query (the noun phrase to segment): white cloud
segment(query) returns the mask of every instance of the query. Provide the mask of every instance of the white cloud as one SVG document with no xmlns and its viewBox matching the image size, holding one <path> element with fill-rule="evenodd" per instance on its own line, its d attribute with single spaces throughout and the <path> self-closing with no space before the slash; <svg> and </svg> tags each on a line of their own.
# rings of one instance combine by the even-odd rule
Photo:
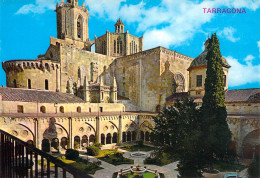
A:
<svg viewBox="0 0 260 178">
<path fill-rule="evenodd" d="M 226 27 L 221 31 L 217 33 L 222 37 L 226 38 L 230 41 L 232 42 L 236 42 L 237 41 L 241 39 L 239 38 L 234 37 L 234 34 L 236 31 L 237 30 L 232 27 Z"/>
<path fill-rule="evenodd" d="M 55 9 L 56 2 L 59 0 L 36 0 L 35 4 L 28 4 L 21 7 L 16 13 L 17 14 L 25 14 L 34 13 L 41 14 L 45 12 L 47 10 L 51 10 Z"/>
<path fill-rule="evenodd" d="M 243 64 L 238 61 L 238 59 L 236 59 L 230 56 L 226 57 L 227 60 L 231 67 L 229 70 L 229 86 L 232 87 L 248 84 L 257 82 L 260 83 L 260 64 L 252 66 L 252 59 L 253 61 L 254 57 L 255 56 L 249 55 L 243 60 L 247 63 L 245 64 Z"/>
<path fill-rule="evenodd" d="M 86 4 L 88 4 L 90 13 L 92 16 L 103 17 L 107 20 L 111 20 L 115 21 L 119 16 L 125 22 L 138 24 L 136 28 L 137 32 L 144 32 L 144 49 L 155 47 L 159 45 L 166 47 L 170 47 L 172 45 L 180 45 L 187 40 L 191 39 L 195 33 L 202 31 L 201 26 L 206 23 L 211 21 L 211 19 L 217 14 L 204 13 L 202 8 L 215 8 L 222 7 L 247 8 L 251 10 L 255 10 L 260 7 L 260 0 L 246 0 L 248 1 L 240 0 L 204 0 L 203 2 L 187 0 L 178 1 L 168 0 L 162 0 L 158 5 L 147 8 L 145 3 L 141 1 L 135 5 L 124 4 L 125 0 L 101 0 L 97 2 L 96 0 L 86 0 Z M 227 39 L 234 42 L 240 39 L 234 36 L 235 29 L 228 27 L 223 32 Z"/>
<path fill-rule="evenodd" d="M 259 58 L 260 56 L 260 41 L 257 42 L 257 43 L 259 50 Z"/>
</svg>

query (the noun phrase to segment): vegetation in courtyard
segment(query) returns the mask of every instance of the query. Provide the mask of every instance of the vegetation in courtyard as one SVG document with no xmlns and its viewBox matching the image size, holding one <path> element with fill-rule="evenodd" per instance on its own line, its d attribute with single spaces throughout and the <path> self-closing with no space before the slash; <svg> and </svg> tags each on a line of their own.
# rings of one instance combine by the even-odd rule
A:
<svg viewBox="0 0 260 178">
<path fill-rule="evenodd" d="M 67 149 L 65 155 L 66 159 L 71 160 L 77 160 L 79 156 L 79 151 L 72 149 Z"/>
<path fill-rule="evenodd" d="M 122 146 L 121 149 L 122 149 L 133 152 L 136 151 L 150 151 L 154 150 L 154 148 L 146 145 L 138 145 L 140 144 L 136 145 L 131 145 L 131 146 L 126 144 Z"/>
<path fill-rule="evenodd" d="M 132 174 L 130 173 L 126 175 L 122 175 L 122 178 L 157 178 L 157 176 L 151 173 L 147 172 L 148 173 L 144 173 L 140 175 L 139 175 L 132 173 Z M 117 178 L 118 172 L 114 172 L 116 173 L 113 173 L 112 178 Z M 161 173 L 158 174 L 160 174 L 160 178 L 165 178 L 165 175 Z"/>
<path fill-rule="evenodd" d="M 235 156 L 229 148 L 231 141 L 231 132 L 226 121 L 227 113 L 225 103 L 224 78 L 224 74 L 222 66 L 222 58 L 219 46 L 219 41 L 216 34 L 212 34 L 211 39 L 209 39 L 208 52 L 206 57 L 207 61 L 207 69 L 205 83 L 205 94 L 203 98 L 203 102 L 201 108 L 203 121 L 202 126 L 203 131 L 202 133 L 203 153 L 203 157 L 201 157 L 207 164 L 211 169 L 216 158 L 221 159 L 225 159 L 230 156 Z"/>
<path fill-rule="evenodd" d="M 211 170 L 215 162 L 221 160 L 232 160 L 235 156 L 234 151 L 230 150 L 229 147 L 231 140 L 231 134 L 226 121 L 227 114 L 224 101 L 225 101 L 223 78 L 222 57 L 220 53 L 219 44 L 216 34 L 213 34 L 209 41 L 207 57 L 207 75 L 205 85 L 205 95 L 203 99 L 203 103 L 201 108 L 191 99 L 186 98 L 181 101 L 177 101 L 174 106 L 165 109 L 154 118 L 155 126 L 152 134 L 154 142 L 156 146 L 156 150 L 155 154 L 159 154 L 166 153 L 174 156 L 174 158 L 179 160 L 178 169 L 181 177 L 201 177 L 201 169 L 207 167 Z"/>
<path fill-rule="evenodd" d="M 221 172 L 236 172 L 236 170 L 237 170 L 241 171 L 246 168 L 246 166 L 236 163 L 235 164 L 232 160 L 231 162 L 225 161 L 215 161 L 213 164 L 213 169 L 217 170 Z"/>
<path fill-rule="evenodd" d="M 101 144 L 99 143 L 94 143 L 88 147 L 87 148 L 87 154 L 91 156 L 95 156 L 99 155 L 99 153 L 101 149 Z"/>
<path fill-rule="evenodd" d="M 154 157 L 149 157 L 144 160 L 144 164 L 152 164 L 160 166 L 163 166 L 171 163 L 175 161 L 173 156 L 168 153 L 162 152 L 164 153 L 158 152 L 157 151 L 156 155 L 152 156 Z"/>
<path fill-rule="evenodd" d="M 249 177 L 250 178 L 260 177 L 260 157 L 258 156 L 256 156 L 256 157 L 252 163 L 250 165 L 248 169 L 248 173 Z"/>
<path fill-rule="evenodd" d="M 104 150 L 101 150 L 97 156 L 94 156 L 97 158 L 114 165 L 127 164 L 133 164 L 134 162 L 134 160 L 126 158 L 123 157 L 123 153 L 118 151 L 116 150 L 118 149 L 108 149 Z"/>
</svg>

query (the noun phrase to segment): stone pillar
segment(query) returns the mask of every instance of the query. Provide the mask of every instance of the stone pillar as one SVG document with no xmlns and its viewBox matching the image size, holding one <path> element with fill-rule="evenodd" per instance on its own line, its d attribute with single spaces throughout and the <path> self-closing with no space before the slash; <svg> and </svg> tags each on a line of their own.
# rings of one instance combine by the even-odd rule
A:
<svg viewBox="0 0 260 178">
<path fill-rule="evenodd" d="M 101 143 L 101 141 L 100 136 L 101 138 L 100 133 L 100 119 L 98 115 L 96 118 L 96 134 L 95 132 L 96 136 L 95 134 L 96 140 L 97 143 Z"/>
<path fill-rule="evenodd" d="M 59 77 L 60 79 L 59 74 L 58 67 L 56 67 L 56 90 L 57 92 L 60 91 L 59 86 Z"/>
<path fill-rule="evenodd" d="M 36 148 L 40 148 L 40 142 L 38 136 L 38 119 L 36 118 L 34 118 L 34 141 L 33 139 L 34 145 Z"/>
<path fill-rule="evenodd" d="M 69 130 L 68 146 L 68 148 L 73 148 L 73 142 L 72 127 L 72 118 L 68 118 Z"/>
<path fill-rule="evenodd" d="M 237 153 L 239 157 L 243 157 L 242 142 L 243 144 L 243 127 L 244 119 L 239 120 L 238 118 L 239 124 L 238 123 L 238 127 L 237 131 L 238 129 L 237 136 Z"/>
<path fill-rule="evenodd" d="M 120 114 L 119 118 L 119 122 L 118 131 L 118 144 L 119 146 L 122 142 L 122 117 Z"/>
</svg>

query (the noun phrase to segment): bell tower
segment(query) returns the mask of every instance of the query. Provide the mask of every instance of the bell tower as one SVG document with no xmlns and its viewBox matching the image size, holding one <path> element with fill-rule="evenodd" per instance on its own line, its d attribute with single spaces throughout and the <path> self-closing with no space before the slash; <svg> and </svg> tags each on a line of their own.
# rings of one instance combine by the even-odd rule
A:
<svg viewBox="0 0 260 178">
<path fill-rule="evenodd" d="M 65 0 L 61 0 L 61 2 L 59 6 L 57 2 L 56 11 L 55 9 L 57 16 L 57 38 L 67 40 L 71 40 L 81 42 L 85 44 L 89 41 L 88 26 L 88 20 L 89 16 L 87 8 L 85 7 L 85 3 L 83 2 L 82 6 L 78 6 L 78 0 L 67 0 L 65 4 L 64 1 Z"/>
</svg>

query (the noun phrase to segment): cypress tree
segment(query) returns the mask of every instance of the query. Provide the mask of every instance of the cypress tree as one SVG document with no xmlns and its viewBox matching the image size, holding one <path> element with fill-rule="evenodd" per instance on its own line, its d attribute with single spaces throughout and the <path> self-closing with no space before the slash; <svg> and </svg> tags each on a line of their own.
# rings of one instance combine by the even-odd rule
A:
<svg viewBox="0 0 260 178">
<path fill-rule="evenodd" d="M 207 46 L 208 52 L 206 57 L 207 63 L 207 69 L 205 83 L 205 94 L 203 98 L 202 108 L 203 122 L 203 130 L 204 154 L 205 155 L 204 159 L 208 162 L 209 168 L 212 168 L 213 163 L 216 158 L 221 159 L 227 156 L 227 154 L 229 151 L 229 145 L 231 141 L 231 133 L 228 126 L 227 121 L 226 123 L 227 113 L 225 103 L 225 95 L 223 77 L 222 58 L 219 46 L 219 41 L 216 34 L 212 34 L 211 39 L 209 39 L 209 45 Z"/>
</svg>

